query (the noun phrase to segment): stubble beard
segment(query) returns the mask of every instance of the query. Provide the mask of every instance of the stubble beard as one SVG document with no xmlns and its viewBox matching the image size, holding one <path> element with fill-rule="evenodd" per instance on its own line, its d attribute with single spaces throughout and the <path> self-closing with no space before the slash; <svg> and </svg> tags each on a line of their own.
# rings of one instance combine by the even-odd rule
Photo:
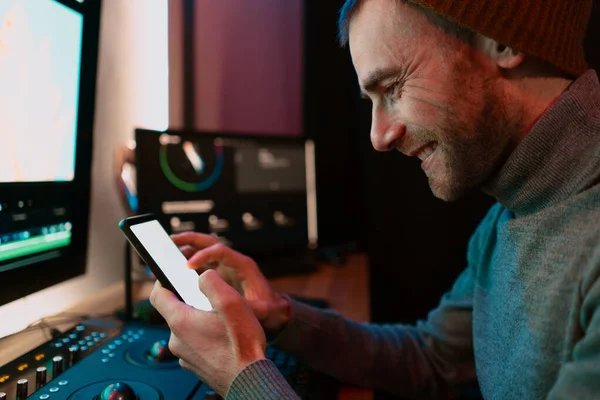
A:
<svg viewBox="0 0 600 400">
<path fill-rule="evenodd" d="M 438 150 L 443 161 L 442 168 L 428 176 L 430 187 L 435 197 L 448 202 L 459 200 L 467 194 L 481 187 L 503 164 L 514 146 L 514 139 L 520 131 L 522 126 L 522 119 L 519 114 L 509 118 L 500 100 L 490 90 L 485 93 L 483 106 L 476 116 L 466 116 L 461 120 L 457 118 L 457 112 L 449 112 L 444 125 L 450 129 L 439 130 L 436 134 L 439 140 Z"/>
</svg>

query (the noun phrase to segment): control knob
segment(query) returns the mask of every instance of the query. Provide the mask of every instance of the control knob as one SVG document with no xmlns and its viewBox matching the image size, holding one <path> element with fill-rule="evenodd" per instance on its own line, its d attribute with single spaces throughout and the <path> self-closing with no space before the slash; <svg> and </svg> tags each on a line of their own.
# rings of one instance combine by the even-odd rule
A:
<svg viewBox="0 0 600 400">
<path fill-rule="evenodd" d="M 151 348 L 147 351 L 146 356 L 149 360 L 156 362 L 169 362 L 177 360 L 177 357 L 172 354 L 168 347 L 168 344 L 166 340 L 159 340 L 154 343 Z"/>
<path fill-rule="evenodd" d="M 42 366 L 36 369 L 36 390 L 38 390 L 44 386 L 46 384 L 47 380 L 47 371 L 46 367 Z"/>
<path fill-rule="evenodd" d="M 133 389 L 125 383 L 121 382 L 116 382 L 105 387 L 93 400 L 139 400 Z"/>
<path fill-rule="evenodd" d="M 59 375 L 63 372 L 63 357 L 61 356 L 57 356 L 53 357 L 53 378 L 57 377 Z"/>
<path fill-rule="evenodd" d="M 18 400 L 24 400 L 27 398 L 28 392 L 28 380 L 26 379 L 21 379 L 17 381 L 16 398 Z"/>
</svg>

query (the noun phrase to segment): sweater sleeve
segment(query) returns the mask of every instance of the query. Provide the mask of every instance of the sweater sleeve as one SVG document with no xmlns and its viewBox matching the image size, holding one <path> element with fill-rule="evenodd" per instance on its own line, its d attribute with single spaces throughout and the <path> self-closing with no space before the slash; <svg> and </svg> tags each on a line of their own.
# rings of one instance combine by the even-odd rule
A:
<svg viewBox="0 0 600 400">
<path fill-rule="evenodd" d="M 478 267 L 492 246 L 495 222 L 503 209 L 498 203 L 488 213 L 471 239 L 468 254 L 468 266 L 458 278 L 449 292 L 443 296 L 438 307 L 429 314 L 426 321 L 422 321 L 413 326 L 398 324 L 383 325 L 359 323 L 344 319 L 336 312 L 316 309 L 291 300 L 292 319 L 272 343 L 292 355 L 311 368 L 331 376 L 344 383 L 372 388 L 411 398 L 451 398 L 477 387 L 473 346 L 472 325 L 473 299 Z M 240 374 L 244 379 L 236 379 L 233 383 L 229 393 L 236 394 L 243 382 L 260 382 L 261 387 L 267 388 L 271 380 L 275 386 L 272 390 L 281 390 L 282 378 L 272 369 L 270 377 L 259 371 L 247 368 Z M 245 397 L 230 397 L 234 399 Z"/>
<path fill-rule="evenodd" d="M 451 292 L 444 296 L 438 308 L 429 314 L 429 318 L 416 326 L 396 325 L 377 325 L 352 322 L 343 318 L 335 312 L 318 310 L 292 301 L 292 319 L 273 344 L 296 357 L 311 368 L 329 375 L 345 383 L 382 390 L 407 397 L 428 398 L 442 398 L 451 396 L 458 386 L 475 382 L 475 374 L 473 357 L 471 320 L 472 306 L 471 298 L 473 278 L 468 268 L 457 280 Z"/>
<path fill-rule="evenodd" d="M 259 360 L 249 365 L 238 374 L 231 385 L 225 400 L 293 400 L 300 399 L 285 379 L 279 372 L 274 363 L 268 360 Z"/>
<path fill-rule="evenodd" d="M 473 298 L 479 267 L 489 255 L 489 249 L 493 248 L 496 221 L 503 212 L 503 207 L 497 203 L 490 210 L 470 240 L 468 252 L 468 266 L 458 278 L 449 292 L 443 296 L 438 307 L 429 314 L 427 320 L 421 321 L 414 326 L 400 324 L 384 325 L 357 323 L 345 319 L 335 312 L 318 310 L 292 301 L 292 319 L 273 344 L 296 357 L 310 367 L 333 377 L 345 383 L 377 389 L 410 398 L 448 398 L 478 391 L 474 357 L 472 320 L 473 312 Z"/>
<path fill-rule="evenodd" d="M 591 276 L 583 279 L 579 296 L 581 303 L 579 326 L 575 328 L 573 336 L 577 339 L 572 352 L 569 356 L 567 361 L 562 365 L 554 385 L 549 394 L 548 399 L 574 399 L 588 400 L 600 398 L 600 362 L 600 244 L 596 250 L 591 262 Z"/>
</svg>

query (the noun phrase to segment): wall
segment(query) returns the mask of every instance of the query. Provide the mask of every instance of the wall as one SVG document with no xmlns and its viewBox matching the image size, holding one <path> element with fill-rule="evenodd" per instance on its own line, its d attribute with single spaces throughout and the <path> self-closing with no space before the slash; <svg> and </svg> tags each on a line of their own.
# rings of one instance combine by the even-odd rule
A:
<svg viewBox="0 0 600 400">
<path fill-rule="evenodd" d="M 594 1 L 585 41 L 584 43 L 586 50 L 587 59 L 589 66 L 597 71 L 600 71 L 600 2 Z"/>
<path fill-rule="evenodd" d="M 303 0 L 195 0 L 194 5 L 194 28 L 193 85 L 195 93 L 194 100 L 194 127 L 199 130 L 234 131 L 298 135 L 302 133 L 303 71 Z M 171 126 L 183 126 L 183 110 L 185 106 L 182 93 L 171 99 L 172 111 Z M 172 35 L 182 35 L 178 45 L 183 46 L 182 20 L 184 14 L 179 14 L 179 21 L 172 24 Z M 180 90 L 180 85 L 187 85 L 191 82 L 173 82 L 172 90 Z M 183 7 L 184 1 L 174 0 L 178 3 Z M 172 20 L 178 18 L 172 13 Z"/>
<path fill-rule="evenodd" d="M 168 125 L 167 0 L 103 0 L 96 105 L 92 181 L 93 179 L 88 264 L 88 271 L 85 275 L 14 302 L 0 308 L 0 337 L 21 329 L 38 318 L 59 312 L 72 305 L 105 286 L 122 278 L 124 240 L 117 227 L 118 221 L 125 216 L 114 189 L 113 176 L 113 153 L 115 148 L 133 137 L 133 129 L 138 126 L 156 129 L 163 129 Z"/>
</svg>

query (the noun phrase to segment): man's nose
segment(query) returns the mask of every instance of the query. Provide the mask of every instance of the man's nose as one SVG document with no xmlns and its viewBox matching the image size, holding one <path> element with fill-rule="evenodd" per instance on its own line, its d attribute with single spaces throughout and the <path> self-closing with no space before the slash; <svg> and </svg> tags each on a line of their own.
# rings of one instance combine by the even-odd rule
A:
<svg viewBox="0 0 600 400">
<path fill-rule="evenodd" d="M 391 119 L 385 111 L 377 110 L 374 106 L 372 114 L 372 122 L 370 135 L 372 144 L 375 150 L 381 152 L 393 150 L 396 148 L 396 143 L 404 134 L 406 130 L 406 126 L 398 121 Z"/>
</svg>

